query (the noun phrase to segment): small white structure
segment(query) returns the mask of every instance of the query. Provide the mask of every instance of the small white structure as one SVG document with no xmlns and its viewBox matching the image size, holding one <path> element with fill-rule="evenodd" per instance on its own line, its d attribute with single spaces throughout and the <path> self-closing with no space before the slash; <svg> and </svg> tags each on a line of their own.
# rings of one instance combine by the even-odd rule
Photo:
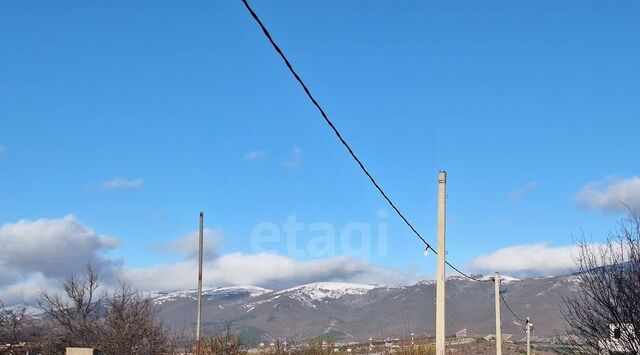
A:
<svg viewBox="0 0 640 355">
<path fill-rule="evenodd" d="M 633 324 L 609 324 L 610 335 L 610 339 L 606 340 L 601 340 L 598 345 L 600 354 L 605 355 L 611 355 L 615 354 L 618 355 L 635 354 L 635 350 L 640 348 L 640 344 L 634 344 L 633 349 L 629 349 L 629 340 L 635 338 L 634 328 Z"/>
<path fill-rule="evenodd" d="M 467 336 L 467 330 L 466 328 L 461 330 L 457 332 L 456 333 L 456 338 L 466 338 Z"/>
<path fill-rule="evenodd" d="M 65 353 L 65 355 L 97 355 L 102 354 L 101 352 L 93 348 L 73 347 L 67 347 Z"/>
<path fill-rule="evenodd" d="M 501 333 L 503 342 L 512 342 L 510 339 L 512 338 L 512 334 L 509 334 Z M 488 341 L 495 341 L 496 339 L 496 335 L 494 334 L 490 334 L 484 337 L 484 339 Z"/>
</svg>

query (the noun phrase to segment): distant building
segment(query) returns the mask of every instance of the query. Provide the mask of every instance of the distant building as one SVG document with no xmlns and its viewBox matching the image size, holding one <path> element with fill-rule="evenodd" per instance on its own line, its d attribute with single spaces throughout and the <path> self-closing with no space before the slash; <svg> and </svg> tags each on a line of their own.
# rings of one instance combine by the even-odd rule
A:
<svg viewBox="0 0 640 355">
<path fill-rule="evenodd" d="M 502 341 L 505 342 L 511 342 L 512 334 L 508 334 L 502 333 Z M 484 339 L 488 341 L 495 341 L 496 339 L 496 338 L 495 334 L 490 334 L 484 337 Z"/>
<path fill-rule="evenodd" d="M 635 333 L 633 324 L 609 324 L 610 334 L 610 339 L 599 341 L 598 348 L 599 346 L 599 353 L 603 355 L 632 355 L 637 353 L 632 349 L 628 349 L 629 339 L 635 339 Z M 640 344 L 635 343 L 633 347 L 636 349 L 640 348 Z"/>
<path fill-rule="evenodd" d="M 466 328 L 461 330 L 457 332 L 456 333 L 456 338 L 466 338 L 467 336 L 467 330 Z"/>
</svg>

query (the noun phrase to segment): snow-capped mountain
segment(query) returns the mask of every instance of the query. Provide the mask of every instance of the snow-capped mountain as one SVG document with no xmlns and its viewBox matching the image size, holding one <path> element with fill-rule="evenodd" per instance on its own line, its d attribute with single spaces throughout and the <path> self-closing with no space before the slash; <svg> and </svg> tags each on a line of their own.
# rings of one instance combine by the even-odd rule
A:
<svg viewBox="0 0 640 355">
<path fill-rule="evenodd" d="M 346 295 L 362 295 L 375 288 L 375 285 L 331 282 L 320 282 L 318 283 L 313 283 L 279 291 L 275 294 L 285 295 L 293 297 L 316 300 L 322 300 L 326 298 L 331 298 L 336 299 Z"/>
<path fill-rule="evenodd" d="M 433 334 L 435 330 L 435 281 L 423 281 L 411 286 L 394 287 L 386 286 L 329 282 L 313 283 L 276 291 L 253 286 L 205 288 L 203 292 L 203 316 L 205 332 L 213 333 L 231 323 L 249 343 L 285 338 L 293 340 L 301 340 L 322 336 L 344 341 L 361 340 L 384 334 L 394 337 L 401 337 L 408 331 L 418 334 Z M 575 292 L 575 282 L 572 276 L 520 279 L 502 276 L 503 296 L 520 318 L 529 316 L 536 324 L 536 336 L 551 336 L 555 330 L 561 330 L 564 324 L 559 311 L 562 296 Z M 447 283 L 447 333 L 452 334 L 459 330 L 466 328 L 469 334 L 482 335 L 491 334 L 494 330 L 494 282 L 478 282 L 450 276 Z M 181 328 L 195 326 L 196 289 L 184 291 L 156 293 L 155 300 L 164 321 Z M 503 308 L 502 323 L 504 332 L 514 334 L 515 340 L 522 336 L 522 323 Z M 476 277 L 489 281 L 493 275 Z"/>
<path fill-rule="evenodd" d="M 500 280 L 502 284 L 504 284 L 509 283 L 515 281 L 521 281 L 519 280 L 521 279 L 506 275 L 500 275 Z M 470 275 L 470 276 L 479 281 L 493 281 L 494 277 L 494 275 Z M 461 281 L 470 280 L 466 277 L 461 275 L 456 275 L 447 277 L 448 282 L 449 281 L 453 281 L 454 280 Z"/>
<path fill-rule="evenodd" d="M 208 287 L 202 289 L 203 300 L 224 299 L 250 297 L 256 297 L 266 293 L 270 293 L 274 291 L 272 290 L 254 286 L 233 286 L 229 287 Z M 151 294 L 155 304 L 160 304 L 182 298 L 197 300 L 197 288 L 184 291 L 164 292 L 154 292 Z"/>
<path fill-rule="evenodd" d="M 314 302 L 324 301 L 327 299 L 331 299 L 335 300 L 348 295 L 364 295 L 377 286 L 373 285 L 331 282 L 321 282 L 317 283 L 308 284 L 276 292 L 275 296 L 284 296 L 298 301 L 305 305 L 312 307 L 315 307 Z"/>
</svg>

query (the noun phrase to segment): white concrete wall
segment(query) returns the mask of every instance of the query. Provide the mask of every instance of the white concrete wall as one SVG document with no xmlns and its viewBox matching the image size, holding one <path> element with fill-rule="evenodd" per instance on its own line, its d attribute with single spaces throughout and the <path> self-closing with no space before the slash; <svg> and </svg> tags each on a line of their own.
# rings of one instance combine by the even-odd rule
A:
<svg viewBox="0 0 640 355">
<path fill-rule="evenodd" d="M 72 347 L 68 347 L 67 346 L 65 355 L 94 355 L 94 349 L 92 348 L 86 348 Z"/>
</svg>

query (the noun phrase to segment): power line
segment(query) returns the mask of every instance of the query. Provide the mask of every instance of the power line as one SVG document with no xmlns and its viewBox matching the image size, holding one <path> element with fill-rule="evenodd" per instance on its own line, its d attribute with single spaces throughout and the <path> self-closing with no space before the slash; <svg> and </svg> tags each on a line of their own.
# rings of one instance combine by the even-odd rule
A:
<svg viewBox="0 0 640 355">
<path fill-rule="evenodd" d="M 447 265 L 448 265 L 457 272 L 463 276 L 473 281 L 480 282 L 488 282 L 492 280 L 483 280 L 469 275 L 463 272 L 453 265 L 451 264 L 447 261 L 445 261 Z M 513 317 L 522 322 L 524 322 L 524 320 L 516 315 L 513 311 L 501 292 L 500 291 L 499 295 L 502 301 L 506 307 L 513 316 Z"/>
<path fill-rule="evenodd" d="M 445 264 L 447 265 L 454 270 L 459 274 L 464 277 L 470 280 L 478 282 L 483 282 L 492 281 L 490 280 L 483 280 L 470 275 L 466 273 L 465 273 L 458 268 L 447 260 L 445 260 Z M 433 250 L 434 254 L 438 255 L 437 251 L 436 251 L 431 248 L 427 247 L 427 249 L 425 249 L 425 252 L 429 250 L 429 249 Z"/>
<path fill-rule="evenodd" d="M 377 182 L 362 162 L 356 155 L 353 150 L 340 133 L 318 102 L 311 93 L 307 86 L 294 69 L 284 53 L 276 43 L 269 32 L 256 13 L 255 13 L 246 0 L 241 0 L 254 19 L 260 27 L 272 46 L 282 59 L 291 73 L 302 87 L 308 97 L 321 114 L 327 124 L 328 124 L 342 144 L 348 151 L 351 156 L 376 188 L 396 213 L 419 239 L 425 244 L 427 248 L 436 252 L 434 248 L 429 244 L 396 206 Z"/>
<path fill-rule="evenodd" d="M 313 104 L 318 110 L 324 119 L 341 143 L 347 150 L 352 158 L 353 158 L 360 168 L 383 197 L 396 213 L 410 229 L 424 244 L 428 251 L 430 248 L 437 256 L 437 251 L 426 241 L 399 209 L 377 182 L 366 167 L 358 157 L 350 146 L 346 141 L 315 98 L 310 91 L 308 87 L 297 73 L 288 59 L 272 37 L 270 33 L 258 16 L 253 10 L 246 0 L 242 0 L 244 5 L 261 29 L 271 45 L 281 58 L 289 70 L 296 80 L 301 86 L 306 94 Z M 487 281 L 476 278 L 465 273 L 448 261 L 444 260 L 446 264 L 462 276 L 474 281 L 481 282 Z M 508 305 L 506 306 L 511 311 Z"/>
<path fill-rule="evenodd" d="M 272 37 L 268 30 L 246 0 L 241 0 L 246 8 L 257 23 L 272 46 L 282 59 L 289 70 L 296 80 L 301 86 L 308 97 L 327 123 L 341 143 L 344 146 L 363 172 L 369 179 L 374 186 L 396 213 L 410 229 L 416 237 L 422 241 L 428 250 L 431 249 L 437 256 L 437 251 L 426 241 L 412 224 L 404 215 L 381 187 L 374 178 L 361 160 L 360 160 L 351 147 L 346 141 L 315 98 L 312 94 L 307 86 L 295 70 L 288 59 Z M 482 280 L 469 275 L 465 273 L 445 259 L 446 264 L 462 276 L 477 282 L 484 282 L 489 280 Z M 514 313 L 500 292 L 500 298 L 512 315 L 521 322 L 524 321 Z"/>
<path fill-rule="evenodd" d="M 454 270 L 464 277 L 465 277 L 473 281 L 480 282 L 486 282 L 491 280 L 482 280 L 475 277 L 469 275 L 463 272 L 455 266 L 449 262 L 450 261 L 445 260 L 445 263 Z"/>
<path fill-rule="evenodd" d="M 505 298 L 504 298 L 502 293 L 500 292 L 499 294 L 502 301 L 506 307 L 513 316 L 514 317 L 521 322 L 525 322 L 522 318 L 518 317 L 512 310 L 508 303 L 506 302 Z"/>
</svg>

